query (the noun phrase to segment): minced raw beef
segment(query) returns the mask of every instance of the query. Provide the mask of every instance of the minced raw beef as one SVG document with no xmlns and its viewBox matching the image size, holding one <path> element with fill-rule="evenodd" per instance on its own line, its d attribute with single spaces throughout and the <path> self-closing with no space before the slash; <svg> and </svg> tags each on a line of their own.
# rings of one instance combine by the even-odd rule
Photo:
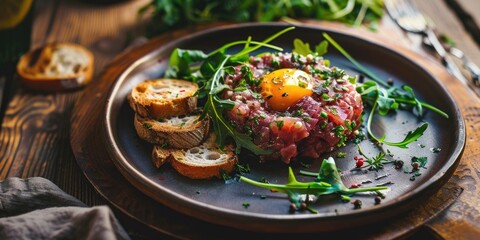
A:
<svg viewBox="0 0 480 240">
<path fill-rule="evenodd" d="M 261 156 L 261 160 L 280 159 L 286 163 L 298 156 L 319 158 L 322 153 L 329 152 L 340 146 L 344 145 L 347 140 L 352 137 L 361 124 L 361 116 L 363 109 L 361 97 L 352 83 L 355 79 L 345 74 L 343 70 L 329 66 L 323 58 L 316 56 L 304 56 L 294 53 L 274 53 L 250 58 L 250 63 L 234 67 L 230 74 L 225 74 L 224 83 L 231 87 L 222 93 L 223 98 L 235 101 L 235 106 L 227 114 L 231 122 L 239 132 L 248 134 L 259 147 L 273 150 L 273 154 L 268 156 Z M 273 110 L 268 101 L 260 94 L 262 90 L 260 84 L 265 75 L 275 70 L 285 68 L 302 70 L 310 75 L 313 86 L 313 95 L 302 97 L 295 103 L 283 111 Z"/>
</svg>

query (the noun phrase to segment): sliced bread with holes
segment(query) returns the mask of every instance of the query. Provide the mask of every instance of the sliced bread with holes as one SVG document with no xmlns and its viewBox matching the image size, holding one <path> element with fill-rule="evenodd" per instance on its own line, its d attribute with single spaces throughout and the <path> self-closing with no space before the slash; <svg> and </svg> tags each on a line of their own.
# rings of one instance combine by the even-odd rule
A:
<svg viewBox="0 0 480 240">
<path fill-rule="evenodd" d="M 32 89 L 46 91 L 53 91 L 70 90 L 82 87 L 89 83 L 92 78 L 94 67 L 94 56 L 89 50 L 80 45 L 69 43 L 52 43 L 29 52 L 22 56 L 17 65 L 17 72 L 23 85 Z"/>
<path fill-rule="evenodd" d="M 197 97 L 193 95 L 198 89 L 198 85 L 192 82 L 184 80 L 168 79 L 156 79 L 145 81 L 135 86 L 128 96 L 128 102 L 132 109 L 139 115 L 143 117 L 148 117 L 156 119 L 187 115 L 197 107 Z"/>
<path fill-rule="evenodd" d="M 235 166 L 238 161 L 237 157 L 234 153 L 234 149 L 233 145 L 226 146 L 223 150 L 219 149 L 216 143 L 216 138 L 214 133 L 211 133 L 206 141 L 202 145 L 187 149 L 167 150 L 163 149 L 159 146 L 155 146 L 152 155 L 152 160 L 155 166 L 160 166 L 166 162 L 170 162 L 171 166 L 179 173 L 189 178 L 196 179 L 210 179 L 216 177 L 221 179 L 221 170 L 230 173 L 233 171 Z"/>
<path fill-rule="evenodd" d="M 144 140 L 155 145 L 172 148 L 191 148 L 200 145 L 208 135 L 209 129 L 209 118 L 206 117 L 200 120 L 201 116 L 198 112 L 195 114 L 184 116 L 180 116 L 163 119 L 157 119 L 145 118 L 135 113 L 134 126 L 139 137 Z"/>
</svg>

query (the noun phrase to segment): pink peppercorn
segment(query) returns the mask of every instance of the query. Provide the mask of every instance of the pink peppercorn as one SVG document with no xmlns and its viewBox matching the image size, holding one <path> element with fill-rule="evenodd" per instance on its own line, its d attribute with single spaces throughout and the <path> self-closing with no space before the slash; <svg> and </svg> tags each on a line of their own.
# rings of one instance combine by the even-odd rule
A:
<svg viewBox="0 0 480 240">
<path fill-rule="evenodd" d="M 361 184 L 359 183 L 354 183 L 352 184 L 351 184 L 350 188 L 357 188 L 361 186 Z"/>
<path fill-rule="evenodd" d="M 363 158 L 358 158 L 356 161 L 356 167 L 359 168 L 363 166 L 364 162 Z"/>
</svg>

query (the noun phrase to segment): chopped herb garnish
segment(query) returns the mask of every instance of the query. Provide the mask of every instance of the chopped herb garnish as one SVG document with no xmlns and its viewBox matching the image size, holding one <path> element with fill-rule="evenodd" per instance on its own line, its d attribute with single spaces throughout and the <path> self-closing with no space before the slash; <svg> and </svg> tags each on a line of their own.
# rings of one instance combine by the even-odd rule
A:
<svg viewBox="0 0 480 240">
<path fill-rule="evenodd" d="M 280 120 L 278 121 L 276 121 L 276 125 L 279 130 L 281 130 L 284 125 L 284 121 Z"/>
<path fill-rule="evenodd" d="M 152 129 L 153 125 L 152 127 L 152 124 L 148 123 L 143 123 L 143 127 L 147 129 Z"/>
<path fill-rule="evenodd" d="M 333 100 L 328 94 L 324 93 L 321 95 L 321 98 L 325 101 L 333 101 Z"/>
<path fill-rule="evenodd" d="M 303 109 L 299 109 L 295 111 L 292 115 L 292 117 L 297 117 L 303 114 L 304 113 Z"/>
<path fill-rule="evenodd" d="M 308 168 L 312 165 L 311 164 L 303 163 L 305 162 L 300 162 L 301 166 L 304 168 Z"/>
<path fill-rule="evenodd" d="M 323 111 L 320 113 L 320 116 L 325 119 L 329 116 L 328 115 L 327 112 Z"/>
<path fill-rule="evenodd" d="M 439 153 L 441 150 L 441 148 L 436 147 L 434 148 L 430 148 L 430 151 L 433 153 Z"/>
<path fill-rule="evenodd" d="M 236 92 L 240 92 L 244 91 L 248 89 L 248 85 L 246 81 L 243 79 L 242 79 L 233 91 Z"/>
<path fill-rule="evenodd" d="M 416 163 L 415 162 L 419 163 L 419 167 L 425 168 L 425 167 L 427 163 L 427 157 L 417 157 L 415 156 L 411 158 L 412 163 Z"/>
<path fill-rule="evenodd" d="M 251 170 L 249 165 L 248 163 L 244 164 L 237 163 L 235 166 L 236 172 L 241 173 L 239 174 L 250 173 Z"/>
</svg>

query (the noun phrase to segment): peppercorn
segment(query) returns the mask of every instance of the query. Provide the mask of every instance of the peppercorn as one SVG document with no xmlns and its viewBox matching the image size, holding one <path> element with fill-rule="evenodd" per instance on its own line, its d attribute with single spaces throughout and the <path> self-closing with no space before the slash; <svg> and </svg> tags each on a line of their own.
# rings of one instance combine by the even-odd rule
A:
<svg viewBox="0 0 480 240">
<path fill-rule="evenodd" d="M 293 203 L 291 203 L 289 207 L 289 213 L 294 213 L 297 209 L 296 205 Z"/>
<path fill-rule="evenodd" d="M 414 171 L 419 169 L 420 165 L 418 162 L 413 162 L 412 165 Z"/>
<path fill-rule="evenodd" d="M 358 168 L 362 167 L 364 163 L 364 159 L 362 158 L 358 158 L 356 161 L 356 167 Z"/>
<path fill-rule="evenodd" d="M 300 205 L 300 211 L 303 211 L 307 209 L 307 204 L 304 202 L 303 201 Z"/>
<path fill-rule="evenodd" d="M 362 201 L 358 199 L 353 202 L 354 206 L 354 209 L 361 209 L 362 207 Z"/>
<path fill-rule="evenodd" d="M 361 186 L 362 185 L 358 183 L 354 183 L 352 184 L 351 184 L 350 188 L 357 188 Z"/>
<path fill-rule="evenodd" d="M 377 205 L 381 203 L 381 197 L 377 196 L 373 199 L 375 200 L 375 204 Z"/>
<path fill-rule="evenodd" d="M 391 78 L 387 79 L 387 84 L 391 86 L 393 86 L 394 82 L 395 81 Z"/>
<path fill-rule="evenodd" d="M 396 169 L 401 169 L 403 167 L 404 163 L 402 160 L 398 160 L 394 161 L 395 170 Z"/>
</svg>

